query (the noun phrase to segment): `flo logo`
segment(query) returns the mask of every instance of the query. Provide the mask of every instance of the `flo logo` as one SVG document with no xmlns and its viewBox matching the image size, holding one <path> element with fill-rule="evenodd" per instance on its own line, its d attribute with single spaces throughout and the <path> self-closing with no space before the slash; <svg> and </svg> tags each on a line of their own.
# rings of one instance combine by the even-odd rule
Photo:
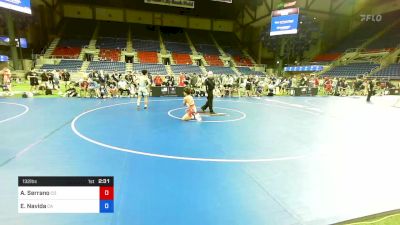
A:
<svg viewBox="0 0 400 225">
<path fill-rule="evenodd" d="M 361 17 L 361 21 L 364 22 L 372 21 L 373 22 L 381 22 L 382 20 L 382 15 L 378 14 L 379 15 L 365 14 L 361 14 L 360 17 Z"/>
</svg>

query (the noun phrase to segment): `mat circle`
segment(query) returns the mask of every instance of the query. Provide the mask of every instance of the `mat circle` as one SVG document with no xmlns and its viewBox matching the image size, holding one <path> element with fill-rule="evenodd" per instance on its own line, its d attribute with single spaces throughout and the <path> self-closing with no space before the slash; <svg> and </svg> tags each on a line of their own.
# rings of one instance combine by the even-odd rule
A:
<svg viewBox="0 0 400 225">
<path fill-rule="evenodd" d="M 16 119 L 22 116 L 28 112 L 29 111 L 29 107 L 23 104 L 14 103 L 10 102 L 0 102 L 0 104 L 13 105 L 18 106 L 24 108 L 24 111 L 14 116 L 12 116 L 8 118 L 1 120 L 0 119 L 0 124 L 6 122 L 10 121 L 11 120 Z"/>
<path fill-rule="evenodd" d="M 130 103 L 122 103 L 105 106 L 100 107 L 92 109 L 82 113 L 75 117 L 71 123 L 71 128 L 74 133 L 81 138 L 93 144 L 106 148 L 117 151 L 125 152 L 140 155 L 159 158 L 178 160 L 193 161 L 207 162 L 226 163 L 255 163 L 285 161 L 299 160 L 306 157 L 306 155 L 302 155 L 282 157 L 265 158 L 243 159 L 207 158 L 193 157 L 189 157 L 169 155 L 145 152 L 137 150 L 125 148 L 103 143 L 101 141 L 95 140 L 83 134 L 76 128 L 76 124 L 79 119 L 93 112 L 104 109 L 109 108 L 115 107 L 121 105 L 134 104 L 129 102 Z M 173 99 L 169 100 L 153 100 L 158 102 L 169 101 L 177 101 L 177 99 Z M 250 101 L 246 103 L 251 103 Z"/>
</svg>

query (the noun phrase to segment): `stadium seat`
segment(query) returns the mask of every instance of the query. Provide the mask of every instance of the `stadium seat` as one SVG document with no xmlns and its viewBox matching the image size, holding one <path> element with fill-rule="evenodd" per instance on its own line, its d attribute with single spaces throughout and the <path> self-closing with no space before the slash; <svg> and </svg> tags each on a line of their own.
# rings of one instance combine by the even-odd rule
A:
<svg viewBox="0 0 400 225">
<path fill-rule="evenodd" d="M 198 74 L 202 74 L 202 72 L 199 66 L 189 65 L 171 65 L 171 68 L 175 75 L 177 75 L 181 73 L 191 74 L 194 73 Z"/>
<path fill-rule="evenodd" d="M 374 77 L 381 78 L 396 79 L 400 79 L 400 64 L 390 64 L 389 66 L 379 71 L 375 74 L 374 73 Z"/>
<path fill-rule="evenodd" d="M 96 44 L 96 48 L 105 49 L 119 49 L 121 50 L 126 48 L 127 43 L 127 39 L 126 38 L 122 38 L 104 37 L 99 37 L 97 40 Z"/>
<path fill-rule="evenodd" d="M 84 61 L 78 60 L 61 60 L 59 64 L 45 64 L 40 68 L 44 70 L 50 70 L 48 71 L 55 70 L 62 70 L 67 69 L 68 71 L 75 72 L 80 70 L 82 66 L 83 62 Z"/>
<path fill-rule="evenodd" d="M 351 63 L 347 65 L 343 65 L 335 67 L 328 71 L 323 74 L 322 76 L 344 77 L 354 77 L 367 74 L 377 67 L 379 67 L 379 64 L 377 64 L 365 62 L 366 63 Z"/>
<path fill-rule="evenodd" d="M 133 69 L 134 71 L 138 71 L 147 70 L 150 74 L 157 75 L 166 75 L 168 74 L 166 69 L 164 65 L 162 64 L 135 64 L 133 65 Z"/>
<path fill-rule="evenodd" d="M 233 57 L 235 61 L 238 66 L 253 66 L 253 64 L 251 60 L 244 56 L 235 56 Z"/>
<path fill-rule="evenodd" d="M 79 39 L 74 38 L 74 39 L 67 38 L 63 38 L 59 40 L 58 47 L 77 47 L 81 48 L 88 45 L 90 41 L 89 39 L 83 39 L 77 38 Z"/>
<path fill-rule="evenodd" d="M 57 58 L 72 59 L 76 59 L 79 57 L 81 50 L 81 48 L 77 47 L 56 47 L 52 53 L 53 57 Z"/>
<path fill-rule="evenodd" d="M 149 63 L 154 64 L 158 63 L 158 56 L 157 52 L 138 52 L 138 57 L 140 62 L 143 63 Z"/>
<path fill-rule="evenodd" d="M 185 54 L 173 53 L 172 56 L 174 60 L 175 63 L 178 64 L 190 65 L 194 63 L 192 61 L 189 54 Z"/>
<path fill-rule="evenodd" d="M 207 71 L 212 71 L 213 73 L 218 75 L 223 74 L 227 75 L 230 74 L 234 75 L 236 73 L 229 67 L 212 66 L 208 66 L 206 67 L 205 67 Z"/>
<path fill-rule="evenodd" d="M 213 66 L 224 66 L 224 64 L 221 59 L 220 59 L 218 55 L 204 55 L 204 58 L 208 64 L 208 65 Z"/>
<path fill-rule="evenodd" d="M 89 39 L 81 38 L 83 39 L 75 38 L 61 38 L 57 46 L 54 50 L 52 54 L 55 58 L 61 58 L 76 59 L 78 58 L 82 48 L 88 45 L 90 40 Z"/>
<path fill-rule="evenodd" d="M 220 53 L 216 46 L 215 46 L 213 41 L 208 31 L 198 30 L 189 30 L 186 32 L 190 35 L 189 36 L 197 51 L 205 55 L 220 55 Z"/>
<path fill-rule="evenodd" d="M 87 70 L 90 71 L 92 71 L 97 70 L 95 71 L 103 70 L 109 72 L 116 71 L 121 72 L 125 72 L 126 68 L 126 63 L 122 62 L 117 62 L 99 61 L 92 61 L 89 66 Z"/>
<path fill-rule="evenodd" d="M 139 51 L 144 52 L 142 51 L 149 52 L 160 52 L 160 42 L 157 40 L 147 40 L 137 39 L 133 39 L 132 41 L 133 47 L 135 50 L 139 52 Z"/>
<path fill-rule="evenodd" d="M 190 54 L 192 54 L 192 52 L 190 48 L 188 43 L 178 42 L 164 42 L 165 46 L 167 50 L 173 53 Z"/>
<path fill-rule="evenodd" d="M 99 59 L 103 61 L 120 61 L 121 53 L 122 52 L 118 49 L 100 49 L 99 55 Z"/>
</svg>

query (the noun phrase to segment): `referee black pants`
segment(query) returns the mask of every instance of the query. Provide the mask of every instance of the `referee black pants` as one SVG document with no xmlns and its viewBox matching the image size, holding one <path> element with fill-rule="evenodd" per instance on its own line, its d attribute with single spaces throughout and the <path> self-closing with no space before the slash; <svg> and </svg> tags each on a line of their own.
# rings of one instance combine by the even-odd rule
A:
<svg viewBox="0 0 400 225">
<path fill-rule="evenodd" d="M 213 92 L 209 93 L 211 92 L 207 92 L 208 96 L 207 97 L 207 101 L 205 105 L 201 107 L 203 111 L 207 109 L 208 107 L 210 112 L 211 113 L 215 112 L 213 110 L 213 101 L 214 95 L 213 97 Z"/>
<path fill-rule="evenodd" d="M 373 91 L 368 91 L 367 102 L 370 102 L 371 96 L 373 95 Z"/>
</svg>

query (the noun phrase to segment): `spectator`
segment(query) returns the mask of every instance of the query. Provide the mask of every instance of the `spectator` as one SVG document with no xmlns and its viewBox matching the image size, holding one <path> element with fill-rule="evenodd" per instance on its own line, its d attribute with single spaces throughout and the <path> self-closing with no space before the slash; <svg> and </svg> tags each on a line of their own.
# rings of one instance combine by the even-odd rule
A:
<svg viewBox="0 0 400 225">
<path fill-rule="evenodd" d="M 88 91 L 89 97 L 99 97 L 99 92 L 98 88 L 99 86 L 97 82 L 93 79 L 89 78 L 88 81 Z"/>
<path fill-rule="evenodd" d="M 185 86 L 186 76 L 182 73 L 181 72 L 178 78 L 178 86 L 180 87 L 184 87 Z"/>
<path fill-rule="evenodd" d="M 80 92 L 79 96 L 82 97 L 87 97 L 89 83 L 88 80 L 88 78 L 86 77 L 84 78 L 79 81 L 80 91 Z"/>
<path fill-rule="evenodd" d="M 130 94 L 130 93 L 128 85 L 126 81 L 122 79 L 122 81 L 121 79 L 118 83 L 118 89 L 120 93 L 120 97 L 121 95 L 122 97 L 125 92 L 127 96 L 129 96 Z"/>
<path fill-rule="evenodd" d="M 30 82 L 30 87 L 31 85 L 30 90 L 32 92 L 36 92 L 38 91 L 38 87 L 39 83 L 38 74 L 33 70 L 31 70 L 28 74 L 27 78 L 28 78 Z"/>
<path fill-rule="evenodd" d="M 3 78 L 2 81 L 2 88 L 6 93 L 6 95 L 12 95 L 11 93 L 12 89 L 11 84 L 11 70 L 6 67 L 2 69 L 1 74 Z"/>
<path fill-rule="evenodd" d="M 163 81 L 160 75 L 156 75 L 154 79 L 154 82 L 155 86 L 162 86 L 163 82 Z"/>
<path fill-rule="evenodd" d="M 54 71 L 53 76 L 53 89 L 57 90 L 60 89 L 60 71 Z"/>
<path fill-rule="evenodd" d="M 110 97 L 119 97 L 118 92 L 117 83 L 114 82 L 116 81 L 112 81 L 108 82 L 108 91 L 110 95 Z"/>
<path fill-rule="evenodd" d="M 65 68 L 62 74 L 62 78 L 65 84 L 65 88 L 67 88 L 68 85 L 69 87 L 70 79 L 71 75 L 70 74 Z"/>
</svg>

